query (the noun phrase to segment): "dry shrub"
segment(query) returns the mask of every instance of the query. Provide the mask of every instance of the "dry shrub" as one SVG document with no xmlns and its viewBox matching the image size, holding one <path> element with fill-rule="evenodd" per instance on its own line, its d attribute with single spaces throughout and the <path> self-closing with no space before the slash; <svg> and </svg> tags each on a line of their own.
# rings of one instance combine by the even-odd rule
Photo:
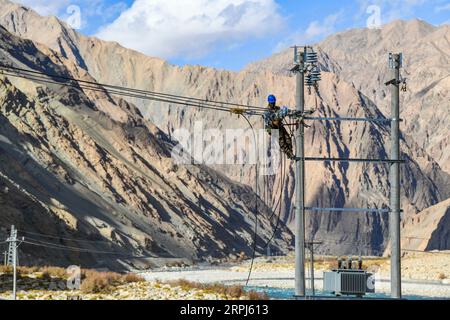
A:
<svg viewBox="0 0 450 320">
<path fill-rule="evenodd" d="M 122 277 L 123 282 L 126 283 L 130 283 L 145 282 L 145 280 L 142 276 L 132 273 L 128 273 Z"/>
<path fill-rule="evenodd" d="M 82 277 L 81 290 L 85 293 L 96 293 L 109 292 L 116 286 L 125 284 L 146 281 L 143 277 L 133 273 L 121 274 L 113 272 L 101 272 L 94 270 L 88 270 L 84 269 L 80 272 Z M 64 268 L 47 266 L 45 267 L 18 267 L 18 276 L 28 276 L 35 273 L 41 273 L 41 279 L 53 281 L 52 279 L 65 280 L 69 275 Z M 0 273 L 12 273 L 12 266 L 0 266 Z"/>
<path fill-rule="evenodd" d="M 110 285 L 108 281 L 105 277 L 91 277 L 82 281 L 81 286 L 80 288 L 83 293 L 101 293 L 110 291 Z"/>
<path fill-rule="evenodd" d="M 237 285 L 233 285 L 233 286 L 226 287 L 226 296 L 229 297 L 236 299 L 237 299 L 241 297 L 246 295 L 245 291 L 242 286 Z"/>
<path fill-rule="evenodd" d="M 217 283 L 213 283 L 211 284 L 207 284 L 203 285 L 204 290 L 205 290 L 212 293 L 221 294 L 226 295 L 226 287 L 222 284 Z"/>
<path fill-rule="evenodd" d="M 47 267 L 25 266 L 18 266 L 17 269 L 17 273 L 20 275 L 30 275 L 36 273 L 41 273 L 49 277 L 64 278 L 68 277 L 67 276 L 66 269 L 58 267 L 53 267 L 45 266 Z M 0 268 L 0 273 L 12 273 L 13 269 L 13 267 L 11 266 L 7 266 L 1 265 Z"/>
<path fill-rule="evenodd" d="M 28 275 L 33 274 L 39 271 L 40 268 L 39 267 L 35 267 L 19 266 L 17 269 L 18 273 L 22 275 Z"/>
<path fill-rule="evenodd" d="M 124 275 L 118 273 L 112 272 L 100 272 L 93 270 L 83 270 L 82 275 L 83 279 L 81 285 L 81 291 L 85 293 L 107 293 L 111 291 L 114 287 L 125 284 L 129 283 L 142 282 L 146 280 L 142 277 L 132 273 L 128 273 Z"/>
<path fill-rule="evenodd" d="M 244 253 L 246 252 L 240 252 L 238 255 L 236 260 L 238 261 L 236 262 L 242 262 L 248 258 L 246 254 Z"/>
<path fill-rule="evenodd" d="M 43 276 L 46 277 L 50 278 L 52 277 L 62 279 L 64 279 L 68 277 L 68 274 L 65 268 L 46 266 L 39 269 L 38 268 L 39 272 L 42 272 Z"/>
<path fill-rule="evenodd" d="M 262 293 L 251 290 L 252 291 L 248 291 L 247 294 L 248 300 L 269 300 L 269 296 L 265 293 Z"/>
<path fill-rule="evenodd" d="M 438 276 L 438 277 L 439 280 L 443 280 L 447 279 L 447 278 L 446 274 L 442 273 L 441 272 Z"/>
<path fill-rule="evenodd" d="M 247 298 L 251 300 L 267 300 L 268 296 L 264 293 L 260 293 L 252 291 L 246 292 L 243 287 L 239 285 L 235 285 L 229 286 L 222 284 L 218 283 L 204 284 L 196 282 L 192 282 L 184 279 L 180 279 L 178 280 L 174 280 L 166 282 L 173 287 L 179 287 L 184 290 L 187 291 L 194 289 L 204 290 L 209 293 L 224 295 L 226 299 L 238 299 L 242 297 Z"/>
<path fill-rule="evenodd" d="M 13 270 L 12 266 L 10 266 L 0 265 L 0 273 L 7 273 L 5 274 L 12 273 L 13 271 Z"/>
<path fill-rule="evenodd" d="M 81 284 L 81 291 L 85 293 L 106 293 L 111 291 L 112 287 L 116 286 L 121 284 L 121 275 L 113 272 L 98 272 L 89 270 L 84 272 L 85 277 Z"/>
<path fill-rule="evenodd" d="M 179 287 L 186 291 L 193 289 L 204 289 L 204 288 L 203 284 L 197 282 L 193 282 L 183 279 L 178 279 L 180 280 L 175 280 L 169 281 L 166 283 L 173 287 Z"/>
</svg>

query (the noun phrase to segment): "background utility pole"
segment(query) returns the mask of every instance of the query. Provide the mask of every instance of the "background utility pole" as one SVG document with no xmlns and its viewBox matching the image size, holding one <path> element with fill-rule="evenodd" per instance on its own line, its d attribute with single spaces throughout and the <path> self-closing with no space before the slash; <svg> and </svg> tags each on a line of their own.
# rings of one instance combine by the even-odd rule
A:
<svg viewBox="0 0 450 320">
<path fill-rule="evenodd" d="M 304 126 L 300 123 L 297 127 L 295 141 L 296 139 L 296 157 L 300 159 L 296 161 L 295 182 L 296 180 L 295 197 L 295 295 L 299 297 L 305 297 L 306 294 L 305 289 L 305 216 L 304 193 Z M 295 53 L 295 61 L 296 67 L 292 70 L 296 70 L 296 111 L 300 113 L 304 113 L 304 90 L 305 76 L 304 72 L 305 62 L 305 55 L 300 51 L 299 53 L 299 47 L 294 47 Z"/>
<path fill-rule="evenodd" d="M 391 298 L 401 298 L 401 256 L 400 225 L 401 214 L 400 205 L 400 162 L 392 162 L 390 169 L 390 182 L 391 186 L 390 199 L 390 221 L 389 225 L 390 229 L 391 253 Z M 400 121 L 399 117 L 400 91 L 400 69 L 402 66 L 402 54 L 389 54 L 389 65 L 394 78 L 390 81 L 391 89 L 391 160 L 400 160 L 400 132 L 399 125 Z"/>
<path fill-rule="evenodd" d="M 310 251 L 310 285 L 312 292 L 312 296 L 315 296 L 315 285 L 314 266 L 314 245 L 318 245 L 323 243 L 321 242 L 316 242 L 312 241 L 307 243 L 306 244 L 306 245 Z"/>
<path fill-rule="evenodd" d="M 10 236 L 7 240 L 8 243 L 9 241 L 8 263 L 10 266 L 12 263 L 13 269 L 13 300 L 16 300 L 17 295 L 16 293 L 17 271 L 17 246 L 18 248 L 17 241 L 17 230 L 16 230 L 14 225 L 11 226 L 11 231 Z"/>
</svg>

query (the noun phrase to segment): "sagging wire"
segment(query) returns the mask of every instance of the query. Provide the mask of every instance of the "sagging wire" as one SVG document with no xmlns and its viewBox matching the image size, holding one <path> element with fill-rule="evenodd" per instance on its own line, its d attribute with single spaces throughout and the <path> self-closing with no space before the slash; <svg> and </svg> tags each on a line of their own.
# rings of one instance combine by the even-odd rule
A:
<svg viewBox="0 0 450 320">
<path fill-rule="evenodd" d="M 92 240 L 84 239 L 70 238 L 53 235 L 37 233 L 18 229 L 18 232 L 21 233 L 32 235 L 40 237 L 48 238 L 52 239 L 65 240 L 76 242 L 96 243 L 114 244 L 113 242 L 105 240 Z"/>
<path fill-rule="evenodd" d="M 32 241 L 24 240 L 22 243 L 38 247 L 42 247 L 50 249 L 65 251 L 82 253 L 91 254 L 102 254 L 115 256 L 124 258 L 133 259 L 145 259 L 154 258 L 154 256 L 143 256 L 145 255 L 138 256 L 134 255 L 115 252 L 106 251 L 92 250 L 83 248 L 75 247 L 60 245 L 52 243 L 41 243 L 43 242 L 35 239 L 32 239 Z"/>
<path fill-rule="evenodd" d="M 152 101 L 169 103 L 181 105 L 189 107 L 194 107 L 219 111 L 230 112 L 230 109 L 228 108 L 207 104 L 195 103 L 191 103 L 188 101 L 183 100 L 183 101 L 167 98 L 151 97 L 127 92 L 123 92 L 115 90 L 98 88 L 86 85 L 81 84 L 69 83 L 62 83 L 48 79 L 43 77 L 26 75 L 19 75 L 6 72 L 1 73 L 8 76 L 21 78 L 38 82 L 40 83 L 53 84 L 85 90 L 95 92 L 102 92 L 100 93 L 115 95 L 133 98 Z"/>
<path fill-rule="evenodd" d="M 255 219 L 255 224 L 253 244 L 253 249 L 250 268 L 249 269 L 248 276 L 246 282 L 246 286 L 248 286 L 251 276 L 256 255 L 257 244 L 258 222 L 258 199 L 259 201 L 258 188 L 259 163 L 258 160 L 260 158 L 256 157 L 255 174 L 255 188 L 256 186 L 255 195 L 255 213 L 254 211 Z M 254 138 L 255 152 L 256 155 L 258 154 L 258 146 L 256 134 L 253 126 L 246 115 L 242 115 L 248 124 L 252 131 L 253 137 Z"/>
<path fill-rule="evenodd" d="M 280 204 L 280 201 L 278 201 L 274 208 L 274 201 L 272 201 L 271 206 L 272 213 L 269 217 L 269 221 L 271 221 Z M 267 131 L 267 129 L 265 121 L 264 122 L 264 131 Z M 280 158 L 281 160 L 282 158 L 282 153 L 280 148 L 280 154 L 279 152 Z"/>
<path fill-rule="evenodd" d="M 281 219 L 282 203 L 284 188 L 285 180 L 284 182 L 285 177 L 286 163 L 285 164 L 286 158 L 282 152 L 280 152 L 281 165 L 280 190 L 280 195 L 278 201 L 279 206 L 274 210 L 273 209 L 272 218 L 275 213 L 277 208 L 278 210 L 277 220 L 276 222 L 274 230 L 271 236 L 264 246 L 264 249 L 268 247 L 275 237 L 278 230 Z"/>
</svg>

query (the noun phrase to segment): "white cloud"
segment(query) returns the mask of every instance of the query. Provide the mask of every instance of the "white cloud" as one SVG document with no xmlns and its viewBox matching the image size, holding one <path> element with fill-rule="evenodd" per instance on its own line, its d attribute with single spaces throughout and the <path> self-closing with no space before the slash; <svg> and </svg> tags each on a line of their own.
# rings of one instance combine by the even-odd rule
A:
<svg viewBox="0 0 450 320">
<path fill-rule="evenodd" d="M 435 12 L 439 12 L 437 13 L 444 11 L 449 11 L 450 9 L 450 3 L 448 3 L 448 4 L 435 7 Z"/>
<path fill-rule="evenodd" d="M 41 15 L 46 15 L 44 16 L 53 15 L 57 15 L 61 10 L 61 9 L 65 8 L 70 5 L 70 0 L 56 0 L 52 1 L 46 0 L 14 0 L 14 2 L 19 3 L 33 9 Z"/>
<path fill-rule="evenodd" d="M 290 46 L 295 45 L 304 45 L 308 44 L 312 41 L 318 40 L 335 32 L 336 30 L 336 24 L 342 16 L 343 12 L 339 11 L 326 17 L 321 21 L 317 20 L 310 22 L 306 30 L 299 30 L 295 32 L 290 35 L 285 39 L 277 44 L 273 52 L 278 52 L 285 49 Z"/>
<path fill-rule="evenodd" d="M 127 9 L 127 5 L 125 2 L 116 0 L 114 3 L 109 3 L 105 0 L 35 0 L 13 0 L 13 1 L 26 6 L 32 9 L 43 16 L 47 16 L 52 15 L 57 16 L 62 20 L 69 22 L 74 20 L 74 15 L 78 15 L 75 20 L 81 20 L 75 27 L 77 29 L 82 29 L 88 25 L 94 18 L 96 23 L 97 22 L 103 23 L 110 20 Z M 73 27 L 73 23 L 68 23 Z"/>
<path fill-rule="evenodd" d="M 372 5 L 379 6 L 381 10 L 381 22 L 384 24 L 388 23 L 394 20 L 401 19 L 409 18 L 416 15 L 417 9 L 426 4 L 431 4 L 436 3 L 441 0 L 356 0 L 359 4 L 359 11 L 355 18 L 356 20 L 360 19 L 364 19 L 364 20 L 368 18 L 367 12 L 367 8 Z"/>
<path fill-rule="evenodd" d="M 318 21 L 315 21 L 311 22 L 306 30 L 305 35 L 306 39 L 313 39 L 319 37 L 325 36 L 335 32 L 335 27 L 336 23 L 341 15 L 341 11 L 337 13 L 333 14 L 326 17 L 322 22 Z"/>
<path fill-rule="evenodd" d="M 111 24 L 101 29 L 97 36 L 102 39 L 116 41 L 127 47 L 158 57 L 169 58 L 185 56 L 190 57 L 200 57 L 208 53 L 212 46 L 223 45 L 224 47 L 232 46 L 246 39 L 263 36 L 269 33 L 278 31 L 282 24 L 282 18 L 278 12 L 278 6 L 274 0 L 191 0 L 187 1 L 171 0 L 136 0 L 130 8 L 124 12 Z"/>
</svg>

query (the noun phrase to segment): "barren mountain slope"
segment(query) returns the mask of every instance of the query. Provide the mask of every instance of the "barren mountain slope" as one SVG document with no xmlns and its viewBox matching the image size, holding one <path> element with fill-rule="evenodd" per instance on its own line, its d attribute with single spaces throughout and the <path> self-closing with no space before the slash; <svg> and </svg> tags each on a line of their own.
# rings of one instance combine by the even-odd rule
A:
<svg viewBox="0 0 450 320">
<path fill-rule="evenodd" d="M 449 248 L 450 244 L 450 198 L 429 208 L 406 220 L 403 225 L 402 234 L 402 247 L 406 249 L 415 250 L 443 250 Z"/>
<path fill-rule="evenodd" d="M 408 132 L 414 132 L 414 140 L 432 156 L 440 165 L 443 169 L 450 173 L 450 98 L 450 25 L 446 24 L 438 27 L 433 26 L 421 20 L 396 21 L 383 26 L 381 30 L 359 29 L 354 29 L 333 35 L 318 44 L 322 64 L 328 69 L 337 74 L 340 78 L 349 82 L 353 82 L 358 89 L 367 96 L 388 116 L 390 111 L 390 98 L 389 89 L 383 84 L 390 79 L 387 57 L 388 52 L 402 52 L 404 56 L 404 66 L 403 77 L 407 78 L 407 92 L 402 93 L 402 107 L 401 111 L 404 122 L 403 131 Z M 282 74 L 286 74 L 292 58 L 292 50 L 286 50 L 265 60 L 250 65 L 245 69 L 257 72 L 264 70 Z"/>
<path fill-rule="evenodd" d="M 176 67 L 156 58 L 151 58 L 137 52 L 123 48 L 118 44 L 78 35 L 54 19 L 41 17 L 18 6 L 11 6 L 0 16 L 0 23 L 20 36 L 45 43 L 67 57 L 76 57 L 79 67 L 86 66 L 93 77 L 98 81 L 138 88 L 226 101 L 264 105 L 268 92 L 277 94 L 281 103 L 293 106 L 294 83 L 292 78 L 269 72 L 259 72 L 262 68 L 235 73 L 194 66 Z M 382 207 L 388 204 L 387 198 L 389 187 L 386 175 L 388 166 L 325 164 L 308 164 L 307 195 L 308 205 L 360 207 Z M 368 157 L 388 157 L 388 127 L 383 125 L 346 123 L 339 124 L 325 123 L 316 123 L 307 132 L 306 138 L 308 155 Z M 339 248 L 344 252 L 351 252 L 355 247 L 367 253 L 380 252 L 386 243 L 387 227 L 387 217 L 373 214 L 311 214 L 309 218 L 309 228 L 316 237 L 326 240 L 323 250 L 332 251 Z M 414 142 L 414 138 L 405 134 L 402 145 L 403 157 L 409 160 L 402 171 L 402 200 L 407 217 L 449 197 L 448 177 L 428 154 Z M 376 105 L 368 98 L 350 84 L 351 79 L 342 80 L 339 74 L 340 66 L 322 50 L 321 55 L 323 68 L 334 73 L 325 72 L 320 87 L 320 95 L 317 100 L 318 115 L 364 116 L 381 115 Z M 202 121 L 207 128 L 246 128 L 247 124 L 242 119 L 226 114 L 139 101 L 133 101 L 143 114 L 170 136 L 177 127 L 192 130 L 195 121 Z M 220 170 L 233 179 L 249 185 L 254 183 L 254 168 L 239 166 L 217 166 Z M 282 218 L 289 223 L 293 221 L 291 206 L 293 186 L 293 171 L 289 168 L 284 189 Z M 280 195 L 280 173 L 275 177 L 269 177 L 268 196 L 272 198 L 271 204 L 275 205 Z M 314 95 L 307 96 L 307 106 L 315 107 Z M 53 24 L 49 33 L 43 34 L 36 31 L 48 28 L 48 24 Z M 261 128 L 261 120 L 257 118 L 253 120 L 257 128 Z M 289 63 L 293 60 L 290 54 L 285 60 Z M 280 64 L 275 63 L 274 69 L 278 69 Z M 62 50 L 62 46 L 74 51 Z M 386 60 L 385 52 L 380 58 Z"/>
<path fill-rule="evenodd" d="M 169 156 L 174 144 L 165 134 L 143 118 L 134 106 L 123 100 L 115 99 L 103 93 L 84 92 L 79 89 L 38 83 L 5 75 L 0 75 L 0 156 L 1 188 L 9 188 L 1 196 L 0 208 L 10 213 L 0 216 L 3 227 L 13 223 L 23 232 L 53 234 L 56 238 L 48 239 L 23 233 L 36 247 L 24 244 L 21 248 L 32 259 L 62 264 L 80 259 L 84 266 L 106 266 L 118 268 L 125 262 L 143 266 L 148 264 L 145 259 L 133 257 L 170 257 L 195 259 L 223 258 L 242 251 L 251 255 L 255 219 L 254 212 L 256 196 L 249 187 L 235 183 L 215 171 L 203 166 L 183 166 L 175 164 Z M 44 47 L 16 38 L 0 27 L 0 60 L 2 64 L 8 64 L 93 80 L 86 71 Z M 262 249 L 274 229 L 275 219 L 268 220 L 269 211 L 259 199 L 258 251 Z M 273 245 L 276 250 L 285 251 L 290 248 L 292 237 L 284 225 L 280 225 L 280 231 Z M 60 244 L 82 249 L 65 252 L 64 259 L 53 253 Z M 14 198 L 25 199 L 17 203 Z M 83 250 L 95 250 L 84 254 Z"/>
</svg>

